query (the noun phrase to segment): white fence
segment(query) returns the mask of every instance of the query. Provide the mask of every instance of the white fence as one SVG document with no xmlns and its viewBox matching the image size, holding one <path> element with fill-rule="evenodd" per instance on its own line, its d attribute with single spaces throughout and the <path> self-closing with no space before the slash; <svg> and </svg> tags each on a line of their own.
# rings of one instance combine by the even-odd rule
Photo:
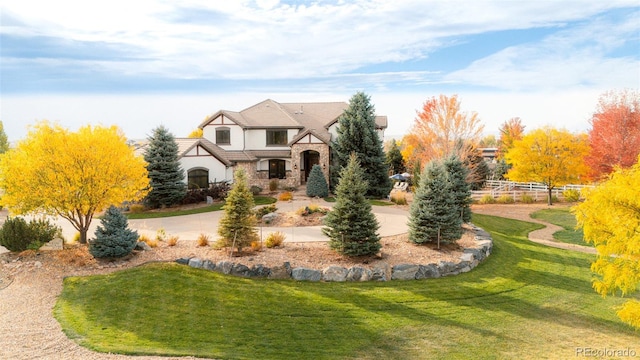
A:
<svg viewBox="0 0 640 360">
<path fill-rule="evenodd" d="M 472 198 L 475 200 L 479 200 L 483 197 L 489 195 L 496 199 L 502 196 L 508 196 L 512 198 L 516 201 L 520 201 L 523 195 L 531 196 L 536 201 L 547 201 L 548 189 L 546 185 L 532 182 L 526 183 L 513 182 L 509 181 L 489 180 L 486 183 L 487 190 L 472 191 Z M 563 200 L 563 191 L 570 189 L 574 189 L 579 191 L 583 188 L 587 187 L 591 187 L 591 185 L 566 185 L 552 189 L 552 196 L 556 196 L 559 200 Z"/>
</svg>

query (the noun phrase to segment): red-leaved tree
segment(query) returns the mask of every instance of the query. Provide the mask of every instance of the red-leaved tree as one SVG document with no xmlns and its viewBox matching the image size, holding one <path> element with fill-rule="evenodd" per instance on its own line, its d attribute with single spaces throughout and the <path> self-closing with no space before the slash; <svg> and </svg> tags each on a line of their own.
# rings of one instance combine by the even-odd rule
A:
<svg viewBox="0 0 640 360">
<path fill-rule="evenodd" d="M 596 110 L 590 121 L 592 127 L 589 132 L 590 151 L 584 161 L 590 169 L 591 175 L 594 180 L 601 179 L 614 171 L 615 167 L 630 168 L 636 161 L 640 152 L 640 93 L 632 90 L 624 90 L 620 91 L 609 91 L 600 96 Z"/>
</svg>

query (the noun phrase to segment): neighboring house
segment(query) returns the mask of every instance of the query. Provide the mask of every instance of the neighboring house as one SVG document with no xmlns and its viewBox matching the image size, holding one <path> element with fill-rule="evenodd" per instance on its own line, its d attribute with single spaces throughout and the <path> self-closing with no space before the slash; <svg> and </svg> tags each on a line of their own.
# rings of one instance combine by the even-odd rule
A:
<svg viewBox="0 0 640 360">
<path fill-rule="evenodd" d="M 205 187 L 216 181 L 232 181 L 235 168 L 245 168 L 250 185 L 256 185 L 266 189 L 271 179 L 278 179 L 280 187 L 293 187 L 306 183 L 310 170 L 314 164 L 320 164 L 328 181 L 331 161 L 330 146 L 337 136 L 338 119 L 349 105 L 343 102 L 313 103 L 281 103 L 271 100 L 266 100 L 239 112 L 221 110 L 212 115 L 199 125 L 203 132 L 203 138 L 176 138 L 179 148 L 180 162 L 187 175 L 187 180 L 190 187 Z M 387 125 L 387 116 L 376 116 L 376 126 L 381 140 Z"/>
</svg>

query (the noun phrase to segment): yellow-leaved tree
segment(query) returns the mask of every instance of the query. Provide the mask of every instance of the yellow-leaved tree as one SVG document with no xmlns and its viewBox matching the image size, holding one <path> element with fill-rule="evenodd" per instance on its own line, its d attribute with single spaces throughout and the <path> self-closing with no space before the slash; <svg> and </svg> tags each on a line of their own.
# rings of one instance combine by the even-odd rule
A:
<svg viewBox="0 0 640 360">
<path fill-rule="evenodd" d="M 592 189 L 584 189 L 585 201 L 572 209 L 576 217 L 579 226 L 583 228 L 585 240 L 594 244 L 598 253 L 598 257 L 591 267 L 592 271 L 600 275 L 600 279 L 594 280 L 593 287 L 600 294 L 604 296 L 618 292 L 623 296 L 635 292 L 640 284 L 640 156 L 638 162 L 629 169 L 619 169 L 610 176 L 607 181 Z M 634 327 L 640 329 L 640 300 L 629 300 L 621 307 L 617 313 L 620 318 Z"/>
<path fill-rule="evenodd" d="M 87 231 L 95 213 L 111 205 L 116 205 L 128 200 L 133 201 L 142 199 L 147 192 L 148 182 L 146 164 L 141 156 L 136 156 L 132 148 L 127 145 L 124 135 L 117 127 L 85 126 L 74 132 L 47 122 L 40 122 L 31 128 L 25 140 L 18 142 L 17 146 L 0 157 L 0 186 L 5 192 L 0 201 L 2 205 L 8 207 L 12 213 L 23 214 L 39 212 L 58 215 L 67 220 L 80 232 L 80 243 L 87 243 Z"/>
<path fill-rule="evenodd" d="M 529 182 L 537 182 L 546 185 L 548 190 L 548 204 L 552 206 L 552 191 L 555 187 L 582 181 L 588 170 L 583 160 L 588 151 L 588 142 L 586 134 L 575 135 L 566 130 L 561 130 L 550 127 L 545 127 L 531 131 L 519 140 L 514 141 L 512 148 L 508 150 L 505 156 L 507 163 L 513 166 L 504 177 L 512 181 Z"/>
</svg>

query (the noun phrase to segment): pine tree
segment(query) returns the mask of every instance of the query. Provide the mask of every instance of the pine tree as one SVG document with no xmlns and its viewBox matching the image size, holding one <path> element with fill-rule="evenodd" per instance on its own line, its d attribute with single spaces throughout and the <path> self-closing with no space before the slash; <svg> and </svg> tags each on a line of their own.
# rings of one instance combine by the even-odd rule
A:
<svg viewBox="0 0 640 360">
<path fill-rule="evenodd" d="M 330 238 L 330 247 L 345 255 L 352 256 L 358 256 L 369 255 L 377 253 L 381 249 L 380 238 L 377 232 L 380 226 L 371 210 L 371 206 L 365 197 L 368 184 L 364 180 L 364 173 L 355 154 L 350 157 L 350 159 L 346 167 L 340 172 L 340 179 L 336 191 L 336 202 L 332 211 L 327 214 L 322 232 Z"/>
<path fill-rule="evenodd" d="M 472 203 L 470 185 L 466 182 L 468 170 L 456 155 L 451 155 L 443 162 L 450 179 L 451 191 L 454 195 L 455 199 L 455 206 L 457 211 L 463 222 L 471 222 L 471 213 L 470 204 Z"/>
<path fill-rule="evenodd" d="M 457 240 L 461 237 L 462 233 L 460 213 L 456 205 L 456 198 L 451 188 L 449 176 L 444 165 L 440 162 L 432 161 L 425 168 L 421 176 L 420 185 L 414 196 L 414 199 L 410 207 L 409 228 L 409 240 L 418 244 L 438 241 L 438 233 L 440 233 L 440 242 L 445 243 Z"/>
<path fill-rule="evenodd" d="M 252 209 L 254 206 L 254 199 L 247 182 L 245 171 L 242 168 L 234 172 L 234 183 L 232 188 L 229 192 L 223 209 L 225 214 L 219 223 L 218 230 L 219 237 L 218 245 L 225 247 L 235 247 L 239 250 L 250 245 L 254 241 L 259 240 L 255 226 L 257 221 Z"/>
<path fill-rule="evenodd" d="M 4 130 L 4 127 L 2 121 L 0 121 L 0 154 L 4 153 L 9 150 L 9 145 L 7 136 Z"/>
<path fill-rule="evenodd" d="M 149 145 L 145 153 L 144 158 L 148 164 L 147 168 L 149 176 L 151 189 L 145 200 L 148 205 L 153 208 L 175 205 L 185 197 L 186 193 L 186 185 L 184 182 L 185 174 L 178 160 L 178 146 L 173 135 L 163 126 L 161 126 L 153 130 L 153 134 L 149 139 Z"/>
<path fill-rule="evenodd" d="M 388 177 L 388 169 L 382 143 L 376 130 L 374 108 L 370 101 L 369 96 L 362 92 L 357 92 L 350 100 L 349 106 L 340 117 L 338 121 L 338 136 L 333 146 L 334 154 L 338 164 L 338 170 L 346 166 L 352 153 L 356 153 L 364 172 L 364 178 L 369 185 L 366 195 L 371 197 L 380 198 L 386 197 L 390 192 L 392 185 Z"/>
<path fill-rule="evenodd" d="M 101 225 L 98 226 L 95 233 L 96 238 L 89 242 L 89 251 L 95 258 L 120 257 L 128 255 L 136 247 L 138 236 L 137 232 L 128 228 L 128 222 L 126 217 L 119 209 L 114 206 L 110 206 L 101 220 Z"/>
<path fill-rule="evenodd" d="M 391 146 L 386 154 L 386 163 L 390 169 L 392 169 L 394 174 L 400 174 L 406 172 L 406 167 L 404 159 L 400 150 L 395 140 L 391 140 Z"/>
<path fill-rule="evenodd" d="M 328 196 L 328 185 L 320 166 L 316 164 L 312 167 L 307 184 L 306 191 L 306 195 L 310 197 L 318 197 L 323 198 Z"/>
</svg>

